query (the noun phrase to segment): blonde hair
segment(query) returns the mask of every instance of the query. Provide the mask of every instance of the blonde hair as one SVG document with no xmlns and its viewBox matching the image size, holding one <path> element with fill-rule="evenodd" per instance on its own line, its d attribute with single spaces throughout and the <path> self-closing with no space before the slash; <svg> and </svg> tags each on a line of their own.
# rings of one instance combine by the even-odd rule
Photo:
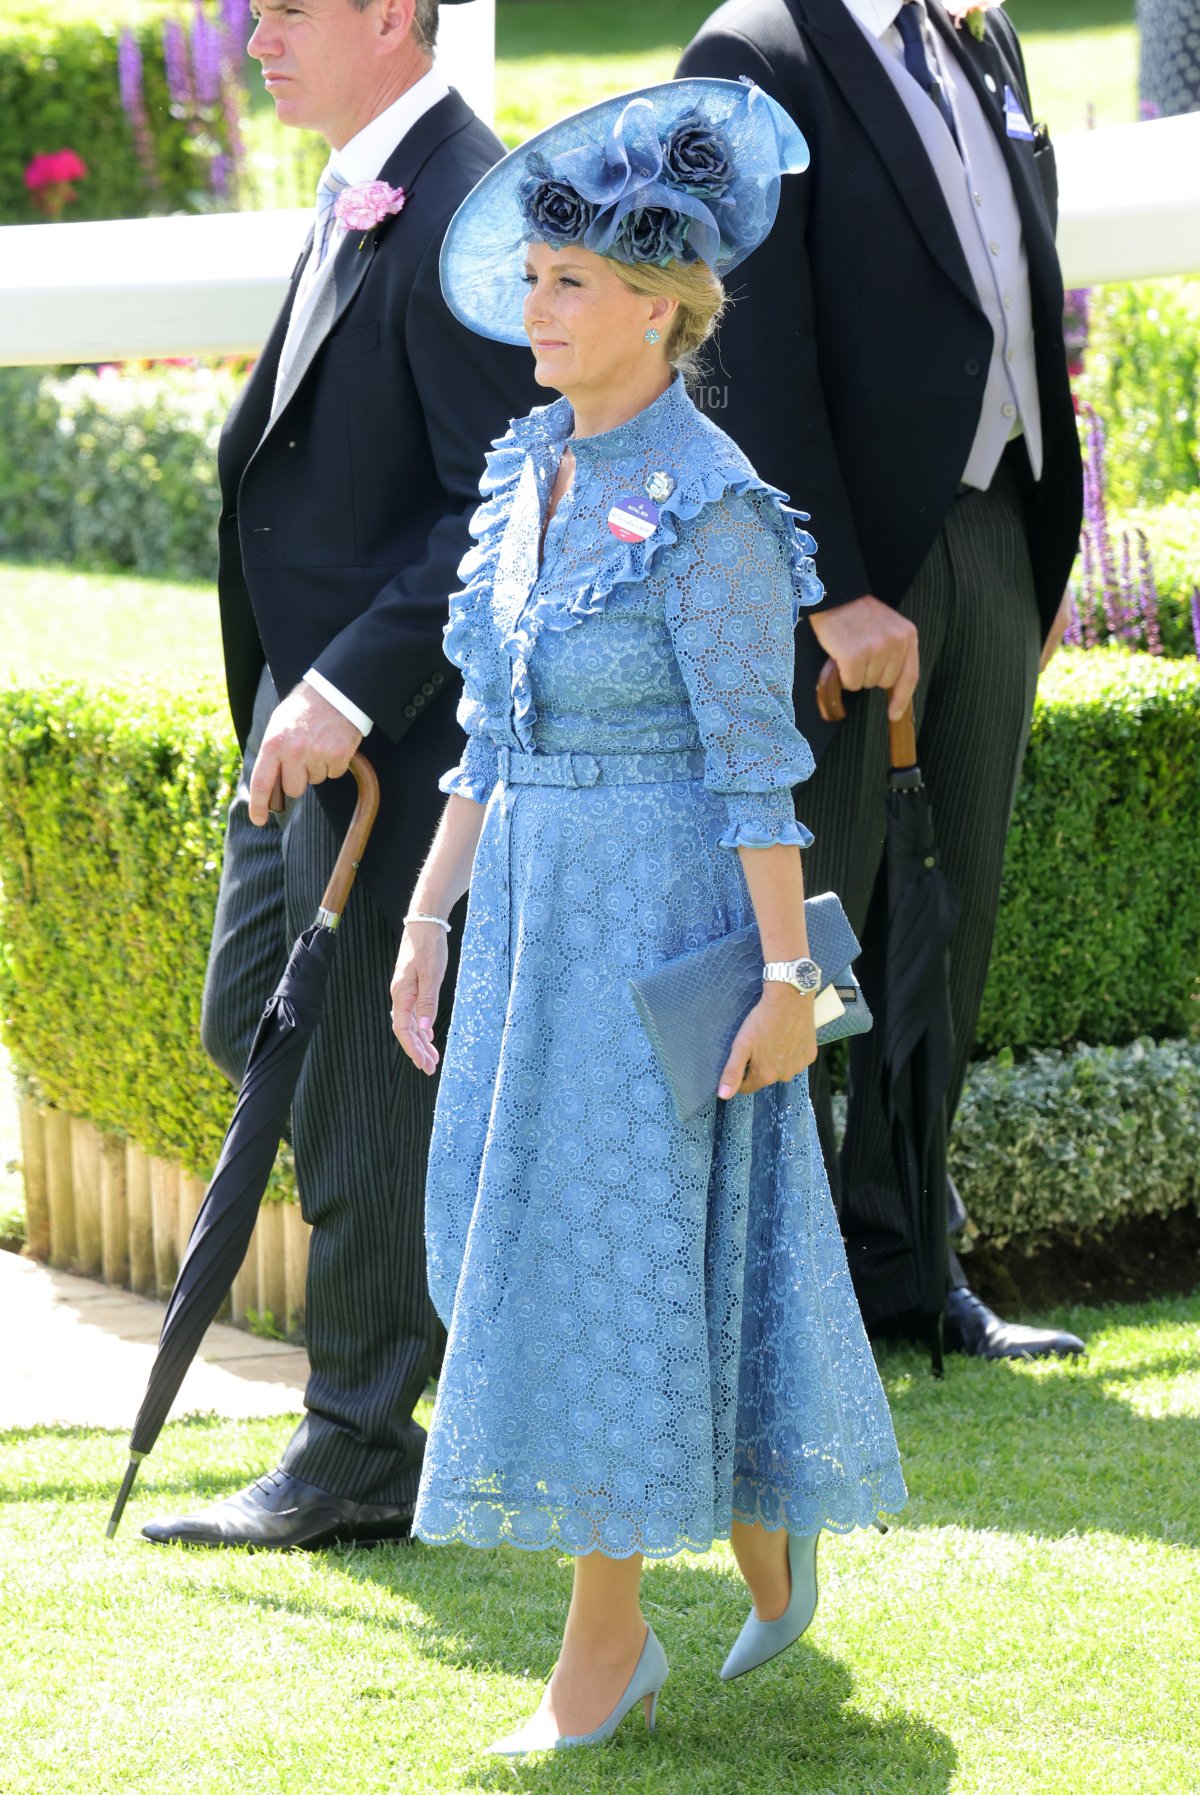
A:
<svg viewBox="0 0 1200 1795">
<path fill-rule="evenodd" d="M 696 354 L 713 333 L 726 305 L 726 296 L 721 281 L 707 264 L 699 260 L 688 263 L 673 260 L 662 266 L 651 263 L 632 264 L 606 257 L 613 270 L 629 289 L 644 296 L 673 298 L 679 302 L 667 336 L 667 356 L 672 366 L 687 375 L 697 374 Z"/>
</svg>

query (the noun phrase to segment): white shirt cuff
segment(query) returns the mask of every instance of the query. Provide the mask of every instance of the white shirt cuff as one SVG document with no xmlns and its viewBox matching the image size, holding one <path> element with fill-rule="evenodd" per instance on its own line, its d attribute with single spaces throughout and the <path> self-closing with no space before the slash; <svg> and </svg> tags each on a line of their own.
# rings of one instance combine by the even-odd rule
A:
<svg viewBox="0 0 1200 1795">
<path fill-rule="evenodd" d="M 316 670 L 310 668 L 304 676 L 304 682 L 308 684 L 331 704 L 366 737 L 373 729 L 373 721 L 324 676 Z"/>
</svg>

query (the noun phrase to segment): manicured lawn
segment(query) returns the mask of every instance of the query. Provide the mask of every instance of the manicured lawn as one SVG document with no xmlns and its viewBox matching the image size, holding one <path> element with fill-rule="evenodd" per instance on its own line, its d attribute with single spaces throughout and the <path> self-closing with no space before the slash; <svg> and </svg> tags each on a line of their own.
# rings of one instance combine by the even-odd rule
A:
<svg viewBox="0 0 1200 1795">
<path fill-rule="evenodd" d="M 215 589 L 207 585 L 160 582 L 121 575 L 81 574 L 67 569 L 0 564 L 0 681 L 33 682 L 47 677 L 120 684 L 145 678 L 157 684 L 195 690 L 204 686 L 219 695 L 224 685 Z"/>
<path fill-rule="evenodd" d="M 1080 1366 L 955 1364 L 939 1387 L 915 1353 L 897 1349 L 883 1360 L 913 1500 L 886 1540 L 869 1533 L 822 1543 L 822 1603 L 809 1639 L 769 1670 L 725 1689 L 715 1672 L 745 1608 L 726 1550 L 653 1568 L 646 1581 L 647 1611 L 674 1664 L 654 1740 L 628 1722 L 611 1749 L 512 1767 L 486 1759 L 479 1748 L 529 1709 L 551 1664 L 568 1581 L 563 1563 L 545 1555 L 394 1548 L 290 1557 L 158 1552 L 137 1538 L 146 1516 L 232 1490 L 274 1461 L 289 1424 L 173 1423 L 150 1460 L 117 1542 L 107 1546 L 102 1531 L 125 1454 L 118 1436 L 68 1431 L 0 1436 L 0 1683 L 7 1730 L 1 1784 L 12 1795 L 400 1795 L 517 1789 L 652 1795 L 800 1795 L 1193 1795 L 1200 1567 L 1194 1472 L 1200 1447 L 1200 1296 L 1187 1301 L 1054 1317 L 1091 1337 L 1091 1357 Z"/>
<path fill-rule="evenodd" d="M 714 7 L 705 0 L 660 0 L 652 7 L 640 0 L 573 0 L 566 6 L 551 0 L 500 0 L 497 10 L 497 130 L 510 146 L 566 111 L 649 82 L 671 78 L 681 50 Z M 1137 49 L 1133 0 L 1012 0 L 1009 9 L 1022 34 L 1036 110 L 1059 133 L 1085 126 L 1090 105 L 1099 124 L 1135 118 Z"/>
</svg>

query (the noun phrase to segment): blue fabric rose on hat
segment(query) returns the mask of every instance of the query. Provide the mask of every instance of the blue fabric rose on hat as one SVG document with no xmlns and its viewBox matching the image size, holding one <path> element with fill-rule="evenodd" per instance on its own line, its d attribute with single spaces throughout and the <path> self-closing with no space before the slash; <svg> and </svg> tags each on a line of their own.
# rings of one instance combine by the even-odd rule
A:
<svg viewBox="0 0 1200 1795">
<path fill-rule="evenodd" d="M 558 246 L 579 241 L 594 219 L 599 208 L 581 196 L 569 182 L 552 175 L 544 159 L 539 155 L 531 155 L 527 161 L 528 174 L 518 188 L 518 200 L 532 236 L 539 240 Z"/>
<path fill-rule="evenodd" d="M 713 199 L 723 196 L 732 183 L 735 173 L 732 147 L 725 134 L 704 122 L 694 110 L 673 126 L 663 145 L 663 178 L 695 195 Z"/>
<path fill-rule="evenodd" d="M 672 208 L 660 205 L 631 207 L 623 216 L 609 252 L 621 260 L 664 265 L 672 260 L 689 261 L 688 244 L 689 218 Z"/>
</svg>

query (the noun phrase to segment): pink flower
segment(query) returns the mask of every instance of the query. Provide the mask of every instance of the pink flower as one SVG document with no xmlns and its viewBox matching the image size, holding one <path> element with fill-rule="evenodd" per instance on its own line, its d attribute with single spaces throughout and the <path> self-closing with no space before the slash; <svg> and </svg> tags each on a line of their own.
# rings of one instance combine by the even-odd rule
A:
<svg viewBox="0 0 1200 1795">
<path fill-rule="evenodd" d="M 24 172 L 25 185 L 31 193 L 58 183 L 65 183 L 85 177 L 89 171 L 77 153 L 70 149 L 63 149 L 58 152 L 41 154 L 34 157 Z"/>
<path fill-rule="evenodd" d="M 368 232 L 376 228 L 386 217 L 400 212 L 405 206 L 407 196 L 402 188 L 394 188 L 384 181 L 376 180 L 347 187 L 338 197 L 334 206 L 335 215 L 348 231 Z"/>
<path fill-rule="evenodd" d="M 982 41 L 985 29 L 984 13 L 1002 4 L 1004 0 L 944 0 L 945 10 L 957 28 L 961 30 L 965 23 L 975 38 Z"/>
</svg>

